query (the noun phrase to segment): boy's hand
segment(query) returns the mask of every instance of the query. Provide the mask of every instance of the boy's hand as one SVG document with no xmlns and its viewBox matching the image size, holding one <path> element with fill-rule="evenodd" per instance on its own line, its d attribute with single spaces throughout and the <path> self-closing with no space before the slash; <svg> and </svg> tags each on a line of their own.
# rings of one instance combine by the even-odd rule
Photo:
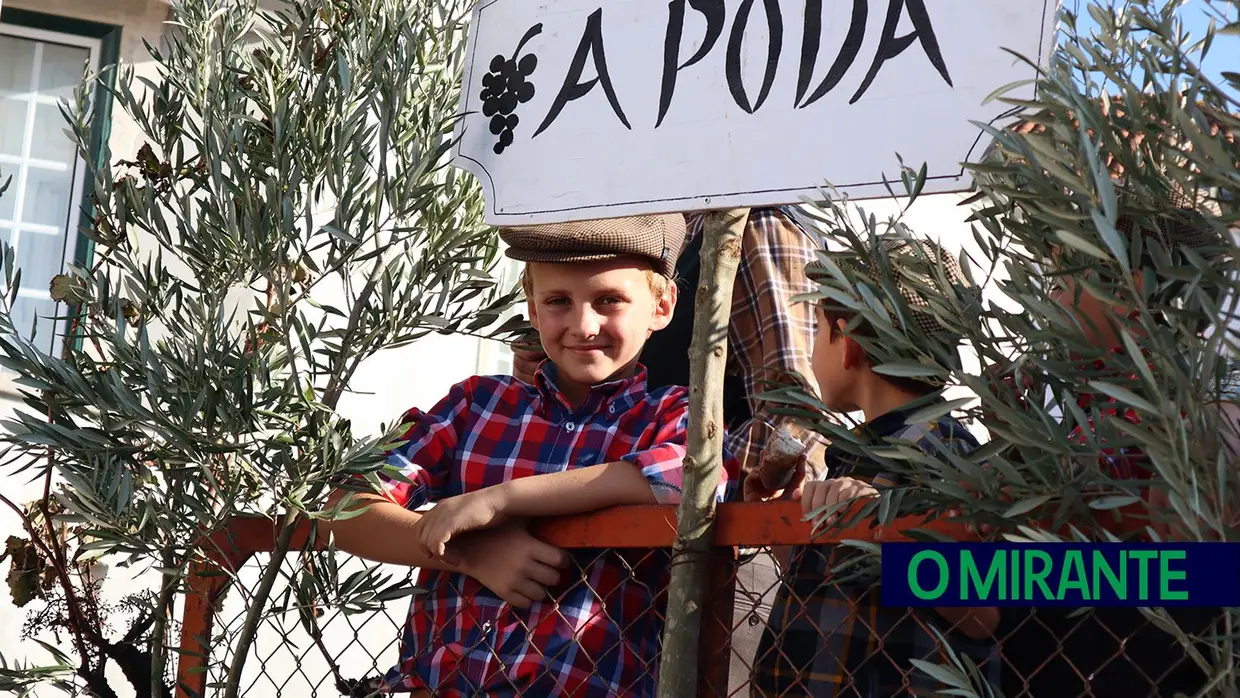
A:
<svg viewBox="0 0 1240 698">
<path fill-rule="evenodd" d="M 543 360 L 547 358 L 546 354 L 540 349 L 524 350 L 513 349 L 513 376 L 524 382 L 534 384 L 536 371 Z"/>
<path fill-rule="evenodd" d="M 446 558 L 448 543 L 458 536 L 473 530 L 490 528 L 501 524 L 505 519 L 506 503 L 503 486 L 495 486 L 441 500 L 421 518 L 419 525 L 422 546 L 431 557 Z"/>
<path fill-rule="evenodd" d="M 808 482 L 804 485 L 801 498 L 803 515 L 808 519 L 814 512 L 851 500 L 878 496 L 878 491 L 870 484 L 854 478 L 844 477 L 821 481 Z M 838 517 L 839 511 L 828 514 L 822 521 L 822 525 L 831 525 Z"/>
<path fill-rule="evenodd" d="M 562 550 L 536 539 L 520 524 L 505 524 L 496 528 L 465 535 L 452 546 L 462 572 L 475 579 L 512 606 L 522 608 L 547 598 L 547 587 L 560 583 L 561 570 L 568 566 L 568 556 Z"/>
<path fill-rule="evenodd" d="M 819 479 L 823 473 L 823 465 L 825 461 L 825 443 L 816 439 L 808 448 L 803 448 L 792 467 L 779 467 L 780 463 L 770 463 L 768 449 L 764 449 L 762 460 L 758 467 L 745 475 L 743 482 L 743 495 L 746 502 L 779 500 L 788 501 L 795 501 L 801 498 L 802 488 L 806 481 Z"/>
<path fill-rule="evenodd" d="M 513 374 L 517 379 L 530 384 L 534 383 L 536 371 L 541 363 L 547 357 L 537 332 L 533 331 L 526 336 L 514 341 L 510 344 L 513 354 Z"/>
</svg>

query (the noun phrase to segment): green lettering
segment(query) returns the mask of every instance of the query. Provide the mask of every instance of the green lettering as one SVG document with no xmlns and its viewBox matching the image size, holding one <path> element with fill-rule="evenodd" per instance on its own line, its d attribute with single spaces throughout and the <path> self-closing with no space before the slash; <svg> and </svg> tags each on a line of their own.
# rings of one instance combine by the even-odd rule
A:
<svg viewBox="0 0 1240 698">
<path fill-rule="evenodd" d="M 1186 570 L 1170 570 L 1170 560 L 1185 560 L 1186 552 L 1182 550 L 1164 550 L 1159 553 L 1160 569 L 1160 601 L 1188 600 L 1188 593 L 1184 591 L 1172 591 L 1169 587 L 1169 581 L 1186 581 Z"/>
<path fill-rule="evenodd" d="M 1055 598 L 1044 580 L 1050 575 L 1052 566 L 1051 556 L 1043 550 L 1026 550 L 1025 555 L 1025 568 L 1024 600 L 1029 601 L 1034 600 L 1033 593 L 1033 588 L 1035 584 L 1041 589 L 1042 599 L 1050 600 Z M 1035 571 L 1033 563 L 1036 561 L 1041 562 L 1042 569 Z"/>
<path fill-rule="evenodd" d="M 989 565 L 984 582 L 980 577 L 980 572 L 971 552 L 966 550 L 962 556 L 961 587 L 961 600 L 973 598 L 979 601 L 989 600 L 991 590 L 997 579 L 1000 598 L 1002 599 L 1004 595 L 1006 560 L 1006 551 L 1000 550 L 996 552 Z M 970 584 L 976 592 L 976 597 L 969 596 Z"/>
<path fill-rule="evenodd" d="M 1020 599 L 1020 590 L 1019 586 L 1020 572 L 1020 562 L 1021 556 L 1019 552 L 1014 551 L 1010 558 L 1011 564 L 1010 590 L 1008 600 L 1016 600 Z"/>
<path fill-rule="evenodd" d="M 1083 562 L 1081 551 L 1077 550 L 1068 550 L 1065 558 L 1057 591 L 1056 600 L 1064 600 L 1067 590 L 1071 589 L 1075 590 L 1080 594 L 1083 601 L 1089 601 L 1089 589 Z"/>
<path fill-rule="evenodd" d="M 1157 551 L 1151 550 L 1134 550 L 1128 552 L 1129 559 L 1138 561 L 1139 597 L 1140 600 L 1149 600 L 1149 563 L 1158 555 Z"/>
<path fill-rule="evenodd" d="M 940 598 L 943 593 L 947 588 L 949 583 L 949 575 L 947 562 L 940 553 L 932 550 L 922 550 L 915 554 L 909 563 L 908 576 L 909 588 L 916 597 L 921 600 L 931 600 Z M 932 560 L 939 568 L 939 579 L 938 584 L 933 591 L 928 592 L 919 584 L 917 570 L 923 560 Z"/>
<path fill-rule="evenodd" d="M 1127 566 L 1125 553 L 1121 552 L 1121 556 L 1118 577 L 1106 557 L 1100 550 L 1094 550 L 1092 557 L 1092 595 L 1095 600 L 1102 599 L 1101 584 L 1101 578 L 1106 577 L 1118 600 L 1127 600 Z"/>
</svg>

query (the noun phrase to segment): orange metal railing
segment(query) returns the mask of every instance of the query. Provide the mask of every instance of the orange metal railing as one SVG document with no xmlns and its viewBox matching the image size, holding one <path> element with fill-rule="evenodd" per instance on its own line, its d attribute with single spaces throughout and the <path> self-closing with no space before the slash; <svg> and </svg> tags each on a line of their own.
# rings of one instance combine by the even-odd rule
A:
<svg viewBox="0 0 1240 698">
<path fill-rule="evenodd" d="M 831 544 L 846 540 L 891 541 L 911 540 L 904 532 L 914 529 L 932 531 L 958 541 L 980 540 L 977 534 L 963 523 L 942 518 L 905 517 L 884 528 L 867 521 L 815 534 L 811 524 L 802 520 L 800 504 L 793 502 L 723 504 L 718 507 L 714 528 L 714 550 L 708 575 L 707 610 L 701 634 L 701 657 L 727 657 L 733 626 L 733 610 L 738 548 L 806 544 Z M 192 568 L 185 598 L 176 689 L 177 698 L 196 698 L 207 695 L 209 654 L 219 601 L 235 573 L 256 554 L 273 551 L 280 523 L 263 518 L 237 518 L 226 528 L 201 541 L 202 559 Z M 615 508 L 590 514 L 536 521 L 533 535 L 562 549 L 635 548 L 671 548 L 675 538 L 677 507 L 670 505 Z M 699 696 L 720 695 L 718 687 L 728 684 L 728 661 L 702 662 L 703 672 L 699 679 Z M 1097 523 L 1116 533 L 1132 532 L 1146 525 L 1137 507 L 1116 512 L 1100 512 L 1110 520 Z M 308 522 L 298 529 L 292 543 L 294 551 L 305 546 L 310 530 Z"/>
</svg>

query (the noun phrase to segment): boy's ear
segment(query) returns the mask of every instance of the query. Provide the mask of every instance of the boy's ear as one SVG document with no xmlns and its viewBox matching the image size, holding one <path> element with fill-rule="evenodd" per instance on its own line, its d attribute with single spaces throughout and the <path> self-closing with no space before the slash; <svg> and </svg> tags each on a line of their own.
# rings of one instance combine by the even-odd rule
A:
<svg viewBox="0 0 1240 698">
<path fill-rule="evenodd" d="M 835 330 L 831 334 L 831 340 L 834 341 L 838 337 L 847 342 L 848 336 L 845 331 L 848 324 L 848 321 L 844 319 L 838 319 L 835 324 L 836 324 Z"/>
<path fill-rule="evenodd" d="M 672 320 L 678 296 L 678 286 L 674 283 L 670 283 L 659 300 L 655 303 L 654 313 L 651 326 L 651 331 L 657 331 L 666 328 Z"/>
<path fill-rule="evenodd" d="M 840 319 L 837 323 L 839 334 L 839 339 L 844 342 L 844 350 L 842 354 L 844 370 L 850 370 L 865 365 L 868 360 L 863 349 L 859 343 L 844 332 L 848 324 L 848 320 Z"/>
<path fill-rule="evenodd" d="M 850 370 L 864 366 L 868 364 L 868 359 L 862 346 L 855 340 L 849 337 L 842 337 L 845 343 L 843 356 L 844 360 L 844 369 Z"/>
</svg>

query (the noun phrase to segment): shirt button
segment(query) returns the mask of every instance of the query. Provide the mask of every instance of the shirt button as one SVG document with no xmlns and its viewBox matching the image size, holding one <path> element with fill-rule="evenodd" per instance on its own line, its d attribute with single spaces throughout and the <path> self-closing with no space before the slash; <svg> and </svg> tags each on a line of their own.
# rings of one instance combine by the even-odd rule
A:
<svg viewBox="0 0 1240 698">
<path fill-rule="evenodd" d="M 613 404 L 608 407 L 608 412 L 613 415 L 616 411 L 616 406 Z"/>
<path fill-rule="evenodd" d="M 492 628 L 492 623 L 488 621 L 483 623 L 482 629 L 486 632 L 490 632 Z"/>
<path fill-rule="evenodd" d="M 576 429 L 576 425 L 572 422 L 567 422 L 569 423 L 566 423 L 565 427 L 568 432 L 572 432 Z"/>
</svg>

